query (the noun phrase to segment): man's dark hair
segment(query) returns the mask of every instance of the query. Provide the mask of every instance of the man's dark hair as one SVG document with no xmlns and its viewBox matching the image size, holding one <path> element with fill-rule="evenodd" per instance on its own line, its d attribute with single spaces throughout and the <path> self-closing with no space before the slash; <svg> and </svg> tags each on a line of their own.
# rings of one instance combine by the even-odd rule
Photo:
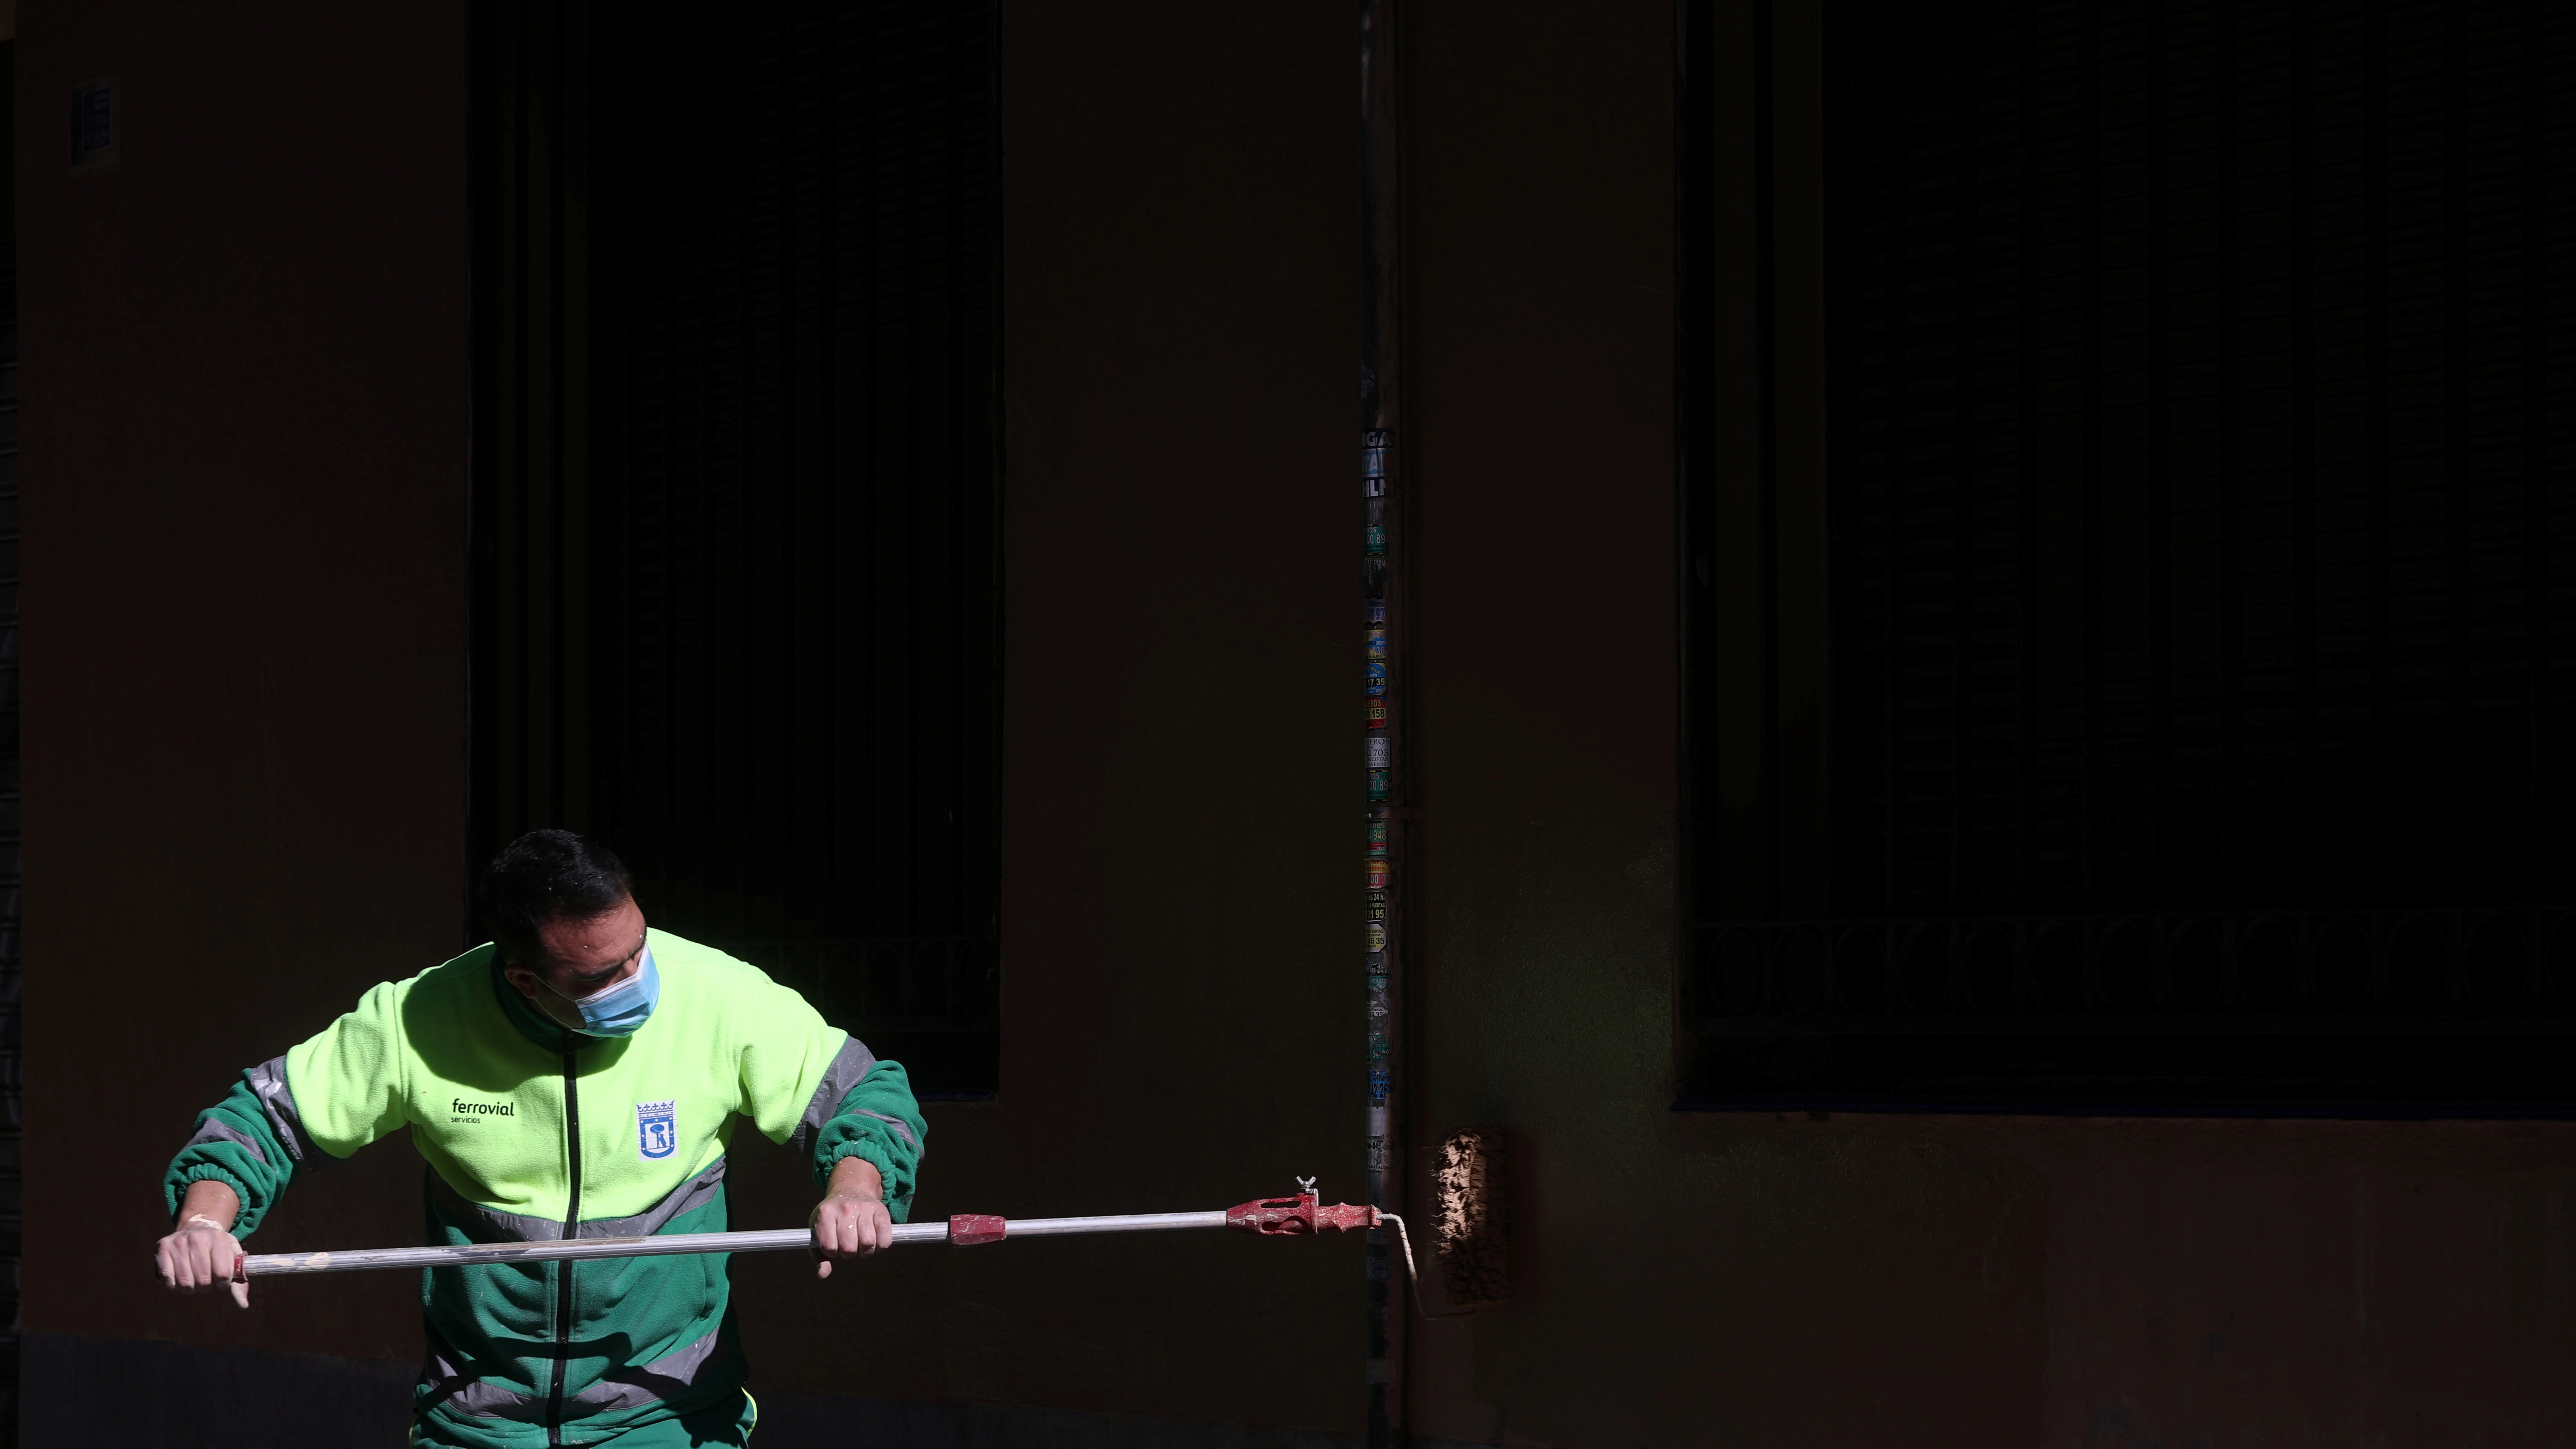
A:
<svg viewBox="0 0 2576 1449">
<path fill-rule="evenodd" d="M 623 863 L 606 846 L 561 829 L 538 829 L 520 836 L 494 858 L 484 876 L 481 893 L 485 921 L 506 962 L 535 965 L 544 957 L 538 930 L 548 922 L 589 920 L 614 909 L 631 895 L 631 880 Z"/>
</svg>

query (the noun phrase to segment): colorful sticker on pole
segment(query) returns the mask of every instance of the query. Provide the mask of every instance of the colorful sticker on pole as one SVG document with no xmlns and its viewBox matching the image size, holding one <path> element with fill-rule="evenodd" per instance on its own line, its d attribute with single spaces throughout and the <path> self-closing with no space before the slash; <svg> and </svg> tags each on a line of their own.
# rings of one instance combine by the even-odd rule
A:
<svg viewBox="0 0 2576 1449">
<path fill-rule="evenodd" d="M 1366 707 L 1367 728 L 1374 730 L 1382 730 L 1387 727 L 1388 715 L 1386 704 L 1382 698 L 1369 700 Z"/>
<path fill-rule="evenodd" d="M 1383 733 L 1373 733 L 1364 738 L 1367 766 L 1373 769 L 1391 769 L 1391 738 Z"/>
<path fill-rule="evenodd" d="M 1385 660 L 1369 660 L 1367 664 L 1367 694 L 1371 696 L 1383 696 L 1386 692 L 1387 666 Z"/>
<path fill-rule="evenodd" d="M 1391 863 L 1384 859 L 1371 859 L 1366 862 L 1366 888 L 1373 891 L 1388 889 Z"/>
<path fill-rule="evenodd" d="M 1382 818 L 1367 821 L 1366 835 L 1369 854 L 1375 856 L 1387 855 L 1389 848 L 1389 822 Z"/>
<path fill-rule="evenodd" d="M 1375 800 L 1383 800 L 1388 798 L 1390 788 L 1389 769 L 1370 769 L 1368 773 L 1368 798 Z"/>
</svg>

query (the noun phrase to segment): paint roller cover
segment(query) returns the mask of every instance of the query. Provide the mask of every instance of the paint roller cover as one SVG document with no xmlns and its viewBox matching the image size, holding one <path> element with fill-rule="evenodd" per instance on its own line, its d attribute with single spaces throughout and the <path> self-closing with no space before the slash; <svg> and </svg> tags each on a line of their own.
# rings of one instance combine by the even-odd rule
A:
<svg viewBox="0 0 2576 1449">
<path fill-rule="evenodd" d="M 1508 1296 L 1508 1220 L 1503 1136 L 1499 1133 L 1469 1129 L 1453 1134 L 1442 1144 L 1437 1179 L 1438 1199 L 1435 1244 L 1443 1285 L 1452 1304 L 1460 1308 L 1500 1302 Z"/>
</svg>

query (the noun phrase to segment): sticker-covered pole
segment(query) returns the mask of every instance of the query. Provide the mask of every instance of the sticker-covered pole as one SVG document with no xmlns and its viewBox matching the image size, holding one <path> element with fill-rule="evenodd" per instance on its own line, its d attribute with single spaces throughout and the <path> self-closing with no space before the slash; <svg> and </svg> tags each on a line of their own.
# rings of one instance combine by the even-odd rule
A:
<svg viewBox="0 0 2576 1449">
<path fill-rule="evenodd" d="M 1400 1212 L 1403 1171 L 1400 1053 L 1402 1034 L 1406 823 L 1414 817 L 1406 792 L 1404 551 L 1399 288 L 1401 167 L 1395 0 L 1359 0 L 1362 385 L 1360 453 L 1364 514 L 1362 572 L 1367 674 L 1363 727 L 1363 823 L 1368 1203 L 1386 1213 Z M 1372 1230 L 1368 1249 L 1366 1419 L 1370 1449 L 1393 1449 L 1403 1438 L 1403 1314 L 1391 1310 L 1393 1292 L 1386 1234 Z"/>
</svg>

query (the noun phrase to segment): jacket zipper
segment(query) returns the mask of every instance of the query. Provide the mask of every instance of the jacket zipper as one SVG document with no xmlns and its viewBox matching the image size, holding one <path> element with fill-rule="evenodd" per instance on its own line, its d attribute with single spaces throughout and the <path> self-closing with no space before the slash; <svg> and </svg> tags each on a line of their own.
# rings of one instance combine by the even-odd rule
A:
<svg viewBox="0 0 2576 1449">
<path fill-rule="evenodd" d="M 557 1353 L 554 1362 L 548 1412 L 548 1445 L 560 1447 L 565 1383 L 574 1312 L 574 1261 L 559 1262 Z M 568 1043 L 563 1053 L 565 1107 L 569 1177 L 568 1207 L 562 1236 L 567 1239 L 577 1238 L 581 1209 L 581 1146 L 578 1095 L 578 1063 L 575 1051 Z"/>
</svg>

